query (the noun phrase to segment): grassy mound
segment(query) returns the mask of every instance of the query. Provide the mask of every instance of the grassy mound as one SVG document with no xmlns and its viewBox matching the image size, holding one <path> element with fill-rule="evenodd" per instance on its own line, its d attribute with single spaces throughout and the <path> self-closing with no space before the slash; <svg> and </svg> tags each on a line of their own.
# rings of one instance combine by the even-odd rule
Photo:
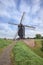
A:
<svg viewBox="0 0 43 65">
<path fill-rule="evenodd" d="M 16 65 L 43 65 L 43 59 L 39 56 L 37 55 L 32 51 L 31 50 L 29 47 L 24 44 L 24 42 L 21 41 L 17 42 L 18 43 L 14 46 L 13 51 L 13 60 L 15 64 Z"/>
</svg>

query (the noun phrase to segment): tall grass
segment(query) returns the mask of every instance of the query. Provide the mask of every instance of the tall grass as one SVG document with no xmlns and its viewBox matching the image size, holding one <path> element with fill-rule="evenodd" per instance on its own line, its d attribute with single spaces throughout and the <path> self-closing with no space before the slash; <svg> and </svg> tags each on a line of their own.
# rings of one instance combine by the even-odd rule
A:
<svg viewBox="0 0 43 65">
<path fill-rule="evenodd" d="M 9 40 L 0 39 L 0 48 L 2 48 L 12 43 L 12 42 L 13 41 Z"/>
<path fill-rule="evenodd" d="M 31 48 L 36 54 L 43 58 L 43 52 L 41 51 L 42 43 L 43 39 L 35 39 L 35 47 Z"/>
<path fill-rule="evenodd" d="M 5 47 L 12 43 L 12 40 L 8 40 L 0 39 L 0 55 L 2 51 L 4 47 Z"/>
</svg>

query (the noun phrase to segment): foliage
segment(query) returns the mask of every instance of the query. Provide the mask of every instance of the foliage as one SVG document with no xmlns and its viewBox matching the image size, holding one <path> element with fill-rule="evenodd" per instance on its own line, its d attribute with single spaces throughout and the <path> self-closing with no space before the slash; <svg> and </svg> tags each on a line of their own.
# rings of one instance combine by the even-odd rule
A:
<svg viewBox="0 0 43 65">
<path fill-rule="evenodd" d="M 19 42 L 18 41 L 14 47 L 12 53 L 13 51 L 13 60 L 15 64 L 16 65 L 43 65 L 43 59 L 39 56 L 34 53 L 26 44 L 23 43 L 25 42 L 20 41 Z"/>
<path fill-rule="evenodd" d="M 43 35 L 42 38 L 43 40 Z"/>
<path fill-rule="evenodd" d="M 42 38 L 41 34 L 36 34 L 36 38 L 35 36 L 36 39 L 41 39 Z"/>
</svg>

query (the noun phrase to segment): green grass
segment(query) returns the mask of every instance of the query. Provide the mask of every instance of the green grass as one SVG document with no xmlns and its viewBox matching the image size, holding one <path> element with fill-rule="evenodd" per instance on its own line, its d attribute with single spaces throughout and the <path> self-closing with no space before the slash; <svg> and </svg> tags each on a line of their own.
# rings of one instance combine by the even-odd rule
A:
<svg viewBox="0 0 43 65">
<path fill-rule="evenodd" d="M 43 59 L 39 56 L 34 53 L 28 46 L 23 43 L 25 42 L 20 41 L 18 42 L 17 42 L 12 51 L 13 63 L 15 65 L 43 65 Z"/>
<path fill-rule="evenodd" d="M 43 58 L 43 51 L 41 51 L 42 44 L 41 40 L 42 42 L 43 39 L 35 39 L 35 47 L 32 48 L 33 51 L 38 55 Z"/>
<path fill-rule="evenodd" d="M 4 48 L 13 42 L 11 41 L 13 40 L 8 40 L 0 39 L 0 55 L 3 49 Z"/>
</svg>

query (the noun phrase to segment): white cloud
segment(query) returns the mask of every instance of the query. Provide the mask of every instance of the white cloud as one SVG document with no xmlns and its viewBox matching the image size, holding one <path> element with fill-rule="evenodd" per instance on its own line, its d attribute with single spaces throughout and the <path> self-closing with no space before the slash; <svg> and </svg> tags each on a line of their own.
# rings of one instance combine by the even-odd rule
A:
<svg viewBox="0 0 43 65">
<path fill-rule="evenodd" d="M 32 0 L 33 3 L 32 8 L 32 14 L 35 14 L 38 10 L 39 12 L 40 6 L 40 0 Z"/>
<path fill-rule="evenodd" d="M 29 6 L 22 0 L 20 6 L 20 10 L 21 12 L 25 12 L 29 13 L 30 11 L 30 6 Z"/>
<path fill-rule="evenodd" d="M 33 30 L 27 29 L 25 32 L 26 36 L 24 37 L 33 37 L 31 38 L 35 37 L 36 34 L 41 34 L 43 37 L 43 30 L 37 30 L 39 29 Z"/>
<path fill-rule="evenodd" d="M 42 22 L 43 20 L 43 9 L 41 9 L 39 10 L 39 14 L 38 14 L 40 19 L 41 19 Z"/>
<path fill-rule="evenodd" d="M 2 2 L 0 4 L 1 7 L 0 7 L 0 17 L 7 17 L 8 18 L 17 20 L 17 22 L 15 21 L 16 24 L 18 22 L 19 24 L 22 14 L 25 11 L 26 13 L 24 17 L 23 24 L 31 25 L 32 24 L 32 25 L 39 25 L 39 26 L 36 26 L 36 30 L 35 31 L 31 31 L 31 30 L 26 30 L 26 36 L 30 36 L 33 37 L 36 33 L 39 33 L 43 35 L 43 9 L 40 8 L 40 0 L 32 0 L 32 3 L 29 5 L 25 1 L 25 0 L 21 0 L 20 5 L 19 5 L 19 10 L 17 10 L 17 6 L 16 6 L 16 3 L 15 0 L 0 0 Z M 14 37 L 15 33 L 16 33 L 17 29 L 16 29 L 15 28 L 13 29 L 13 28 L 11 28 L 12 26 L 9 25 L 4 23 L 4 24 L 0 24 L 0 26 L 3 30 L 0 31 L 0 36 L 2 36 L 3 35 L 3 38 L 5 36 L 11 38 L 11 37 Z M 38 15 L 33 17 L 33 15 L 36 15 L 37 14 Z M 39 12 L 37 13 L 37 12 Z M 11 33 L 9 34 L 9 33 Z M 33 18 L 32 18 L 33 17 Z M 15 32 L 14 31 L 15 31 Z M 34 34 L 33 34 L 34 33 Z"/>
<path fill-rule="evenodd" d="M 0 7 L 1 5 L 0 10 L 0 16 L 5 16 L 11 18 L 13 18 L 19 20 L 20 19 L 20 15 L 16 8 L 16 4 L 15 4 L 14 0 L 2 0 L 4 1 L 1 0 L 1 2 Z M 7 3 L 6 4 L 6 2 L 7 2 Z"/>
<path fill-rule="evenodd" d="M 5 7 L 3 8 L 7 7 L 5 8 L 10 7 L 15 7 L 15 3 L 14 0 L 0 0 L 2 7 L 4 4 Z"/>
<path fill-rule="evenodd" d="M 5 38 L 5 36 L 8 37 L 12 37 L 13 38 L 16 32 L 16 30 L 9 27 L 11 26 L 9 24 L 1 23 L 0 26 L 2 29 L 1 31 L 0 29 L 0 35 L 3 35 Z"/>
</svg>

